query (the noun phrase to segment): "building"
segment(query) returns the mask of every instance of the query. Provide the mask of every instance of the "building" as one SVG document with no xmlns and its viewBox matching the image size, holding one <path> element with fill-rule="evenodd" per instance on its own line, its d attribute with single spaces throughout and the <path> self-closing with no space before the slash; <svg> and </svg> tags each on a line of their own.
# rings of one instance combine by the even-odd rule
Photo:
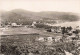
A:
<svg viewBox="0 0 80 55">
<path fill-rule="evenodd" d="M 31 26 L 35 27 L 36 21 L 34 21 Z"/>
<path fill-rule="evenodd" d="M 21 24 L 19 25 L 16 24 L 18 23 L 11 23 L 11 26 L 14 27 L 18 27 L 23 26 Z"/>
<path fill-rule="evenodd" d="M 11 26 L 17 26 L 17 23 L 11 23 Z"/>
</svg>

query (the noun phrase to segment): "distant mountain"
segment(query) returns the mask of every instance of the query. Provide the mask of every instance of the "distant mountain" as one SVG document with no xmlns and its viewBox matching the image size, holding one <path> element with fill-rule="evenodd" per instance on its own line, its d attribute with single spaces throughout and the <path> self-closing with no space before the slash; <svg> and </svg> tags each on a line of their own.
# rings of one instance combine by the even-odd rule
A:
<svg viewBox="0 0 80 55">
<path fill-rule="evenodd" d="M 39 12 L 34 12 L 28 11 L 21 9 L 17 9 L 10 11 L 0 12 L 1 15 L 2 23 L 5 23 L 6 24 L 15 22 L 19 24 L 22 24 L 20 23 L 25 24 L 30 24 L 34 21 L 37 21 L 49 23 L 57 23 L 57 21 L 62 22 L 66 22 L 69 21 L 67 22 L 75 21 L 79 20 L 79 18 L 75 13 L 71 13 L 67 12 L 68 13 L 64 12 L 57 12 L 53 11 L 55 12 L 51 11 L 47 11 Z"/>
<path fill-rule="evenodd" d="M 55 19 L 63 21 L 76 21 L 80 18 L 74 13 L 70 13 L 64 12 L 54 12 L 46 11 L 44 12 L 40 12 L 40 14 L 39 12 L 40 16 L 44 16 L 45 18 L 54 19 L 55 21 Z"/>
</svg>

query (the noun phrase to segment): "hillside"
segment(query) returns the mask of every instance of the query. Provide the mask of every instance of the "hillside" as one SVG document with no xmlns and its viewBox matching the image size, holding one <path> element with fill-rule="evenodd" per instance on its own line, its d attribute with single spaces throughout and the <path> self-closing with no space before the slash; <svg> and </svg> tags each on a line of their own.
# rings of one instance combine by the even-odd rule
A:
<svg viewBox="0 0 80 55">
<path fill-rule="evenodd" d="M 66 12 L 62 12 L 50 11 L 34 12 L 28 11 L 21 9 L 14 9 L 16 10 L 8 11 L 1 12 L 1 21 L 3 24 L 7 24 L 15 22 L 19 24 L 29 24 L 30 25 L 33 21 L 37 21 L 49 23 L 54 23 L 52 24 L 56 23 L 56 21 L 62 22 L 66 22 L 69 21 L 67 22 L 75 21 L 79 20 L 79 18 L 75 13 L 71 13 L 67 12 L 66 14 Z"/>
<path fill-rule="evenodd" d="M 80 26 L 79 22 L 80 24 L 80 21 L 76 21 L 74 22 L 68 22 L 56 24 L 52 25 L 53 26 L 60 26 L 65 27 L 63 26 L 67 27 L 72 26 L 70 27 L 77 28 L 75 27 Z"/>
</svg>

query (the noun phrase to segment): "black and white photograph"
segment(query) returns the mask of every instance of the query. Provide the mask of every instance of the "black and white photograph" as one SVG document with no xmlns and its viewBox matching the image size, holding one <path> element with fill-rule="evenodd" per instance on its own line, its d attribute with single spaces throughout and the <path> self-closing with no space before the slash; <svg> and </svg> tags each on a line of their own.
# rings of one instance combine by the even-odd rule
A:
<svg viewBox="0 0 80 55">
<path fill-rule="evenodd" d="M 0 55 L 80 55 L 80 0 L 0 0 Z"/>
</svg>

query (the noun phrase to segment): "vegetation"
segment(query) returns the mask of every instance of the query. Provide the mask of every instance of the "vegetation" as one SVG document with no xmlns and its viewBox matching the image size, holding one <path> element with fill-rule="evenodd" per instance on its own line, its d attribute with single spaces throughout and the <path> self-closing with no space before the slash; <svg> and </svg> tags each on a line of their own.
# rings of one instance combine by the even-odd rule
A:
<svg viewBox="0 0 80 55">
<path fill-rule="evenodd" d="M 11 35 L 1 36 L 4 38 L 1 38 L 2 42 L 1 43 L 1 53 L 3 53 L 5 55 L 20 55 L 24 53 L 26 54 L 24 55 L 29 55 L 27 54 L 31 53 L 35 55 L 57 55 L 62 54 L 60 55 L 65 55 L 64 50 L 68 51 L 69 52 L 76 51 L 72 53 L 78 55 L 79 51 L 76 49 L 80 46 L 75 44 L 77 43 L 75 42 L 53 42 L 53 44 L 49 46 L 47 45 L 43 42 L 36 41 L 36 38 L 40 37 L 42 35 L 35 35 L 31 34 L 33 35 L 29 34 L 31 35 L 27 34 L 29 35 Z"/>
<path fill-rule="evenodd" d="M 39 23 L 34 25 L 38 28 L 43 28 L 47 29 L 51 28 L 51 26 L 43 24 L 44 23 Z"/>
</svg>

